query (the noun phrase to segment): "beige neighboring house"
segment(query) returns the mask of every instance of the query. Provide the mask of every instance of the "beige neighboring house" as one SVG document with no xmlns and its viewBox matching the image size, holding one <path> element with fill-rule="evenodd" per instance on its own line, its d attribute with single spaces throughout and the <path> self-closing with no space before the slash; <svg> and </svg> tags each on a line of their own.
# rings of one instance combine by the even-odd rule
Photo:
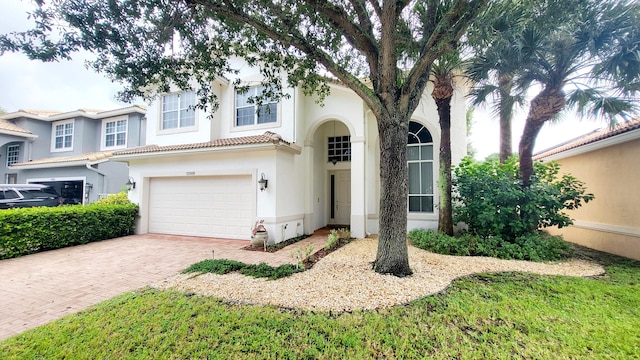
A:
<svg viewBox="0 0 640 360">
<path fill-rule="evenodd" d="M 581 137 L 535 155 L 534 160 L 557 161 L 561 166 L 561 172 L 571 174 L 586 184 L 587 191 L 595 195 L 595 200 L 576 210 L 568 212 L 575 224 L 566 228 L 548 228 L 550 233 L 562 235 L 568 241 L 602 251 L 640 260 L 640 118 L 619 125 L 612 129 L 597 130 Z"/>
</svg>

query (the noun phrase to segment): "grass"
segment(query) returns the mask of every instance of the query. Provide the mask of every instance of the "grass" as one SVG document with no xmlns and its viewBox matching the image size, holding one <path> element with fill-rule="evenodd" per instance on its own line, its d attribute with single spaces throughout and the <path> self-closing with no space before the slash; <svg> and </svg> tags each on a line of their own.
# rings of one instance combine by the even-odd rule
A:
<svg viewBox="0 0 640 360">
<path fill-rule="evenodd" d="M 549 277 L 518 273 L 483 274 L 458 280 L 444 292 L 393 309 L 336 314 L 285 310 L 268 306 L 230 304 L 214 298 L 187 295 L 182 293 L 147 289 L 118 296 L 81 312 L 29 331 L 0 343 L 0 359 L 101 358 L 179 359 L 188 358 L 233 359 L 297 359 L 442 358 L 639 358 L 640 351 L 640 263 L 610 256 L 603 259 L 608 275 L 596 278 Z"/>
</svg>

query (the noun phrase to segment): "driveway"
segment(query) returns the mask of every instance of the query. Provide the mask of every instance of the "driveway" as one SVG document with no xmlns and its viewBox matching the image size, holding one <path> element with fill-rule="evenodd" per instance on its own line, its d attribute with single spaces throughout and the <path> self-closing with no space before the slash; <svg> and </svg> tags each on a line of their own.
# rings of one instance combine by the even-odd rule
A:
<svg viewBox="0 0 640 360">
<path fill-rule="evenodd" d="M 288 250 L 269 253 L 241 250 L 241 248 L 248 245 L 249 241 L 146 234 L 125 237 L 78 246 L 34 254 L 13 259 L 0 260 L 0 340 L 4 339 L 78 311 L 122 293 L 140 288 L 177 273 L 195 262 L 211 258 L 213 250 L 216 258 L 228 258 L 250 263 L 265 262 L 275 266 L 293 261 Z M 297 244 L 325 241 L 327 237 L 317 238 L 313 236 Z"/>
</svg>

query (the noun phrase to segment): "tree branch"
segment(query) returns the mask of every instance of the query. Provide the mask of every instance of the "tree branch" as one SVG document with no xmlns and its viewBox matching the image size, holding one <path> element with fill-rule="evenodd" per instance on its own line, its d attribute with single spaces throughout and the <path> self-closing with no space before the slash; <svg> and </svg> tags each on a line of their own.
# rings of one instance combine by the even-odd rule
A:
<svg viewBox="0 0 640 360">
<path fill-rule="evenodd" d="M 378 17 L 379 18 L 381 18 L 382 14 L 382 10 L 377 0 L 368 0 L 369 4 L 372 6 Z"/>
<path fill-rule="evenodd" d="M 340 29 L 344 32 L 347 39 L 354 47 L 362 52 L 367 59 L 377 59 L 378 53 L 377 45 L 371 27 L 367 28 L 360 27 L 349 19 L 349 15 L 343 8 L 334 5 L 330 2 L 317 0 L 305 0 L 305 2 L 329 18 L 336 26 L 336 28 Z"/>
<path fill-rule="evenodd" d="M 256 29 L 284 47 L 292 47 L 309 56 L 323 66 L 365 101 L 370 108 L 376 113 L 380 113 L 382 106 L 378 99 L 369 88 L 356 77 L 337 64 L 329 54 L 312 44 L 294 27 L 289 27 L 284 31 L 269 25 L 260 19 L 249 15 L 245 12 L 236 8 L 228 1 L 224 1 L 227 6 L 221 2 L 217 2 L 202 0 L 186 0 L 187 3 L 199 5 L 213 12 L 224 16 L 240 24 L 245 24 Z"/>
<path fill-rule="evenodd" d="M 397 50 L 397 27 L 398 17 L 396 14 L 396 1 L 384 1 L 382 11 L 381 23 L 380 60 L 378 77 L 379 81 L 373 85 L 378 87 L 374 90 L 381 98 L 381 100 L 384 104 L 386 109 L 392 109 L 398 100 L 397 85 L 397 77 L 398 73 L 396 52 Z M 397 118 L 403 118 L 403 116 L 398 116 Z"/>
</svg>

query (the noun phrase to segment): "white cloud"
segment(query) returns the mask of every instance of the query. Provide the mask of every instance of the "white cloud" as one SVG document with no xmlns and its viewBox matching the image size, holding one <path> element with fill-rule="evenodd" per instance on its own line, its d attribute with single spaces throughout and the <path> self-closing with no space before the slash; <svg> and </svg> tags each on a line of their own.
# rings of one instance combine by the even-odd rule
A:
<svg viewBox="0 0 640 360">
<path fill-rule="evenodd" d="M 16 111 L 20 109 L 32 109 L 69 111 L 81 108 L 101 109 L 108 110 L 128 105 L 115 100 L 115 95 L 122 88 L 117 84 L 113 84 L 104 76 L 86 68 L 84 64 L 87 59 L 91 59 L 93 55 L 86 53 L 77 53 L 72 61 L 66 61 L 46 63 L 34 60 L 30 60 L 24 55 L 17 53 L 6 53 L 0 57 L 0 106 L 6 111 Z M 0 33 L 27 30 L 31 25 L 31 21 L 27 17 L 27 12 L 34 6 L 29 2 L 22 2 L 2 0 L 2 10 L 0 14 Z"/>
</svg>

